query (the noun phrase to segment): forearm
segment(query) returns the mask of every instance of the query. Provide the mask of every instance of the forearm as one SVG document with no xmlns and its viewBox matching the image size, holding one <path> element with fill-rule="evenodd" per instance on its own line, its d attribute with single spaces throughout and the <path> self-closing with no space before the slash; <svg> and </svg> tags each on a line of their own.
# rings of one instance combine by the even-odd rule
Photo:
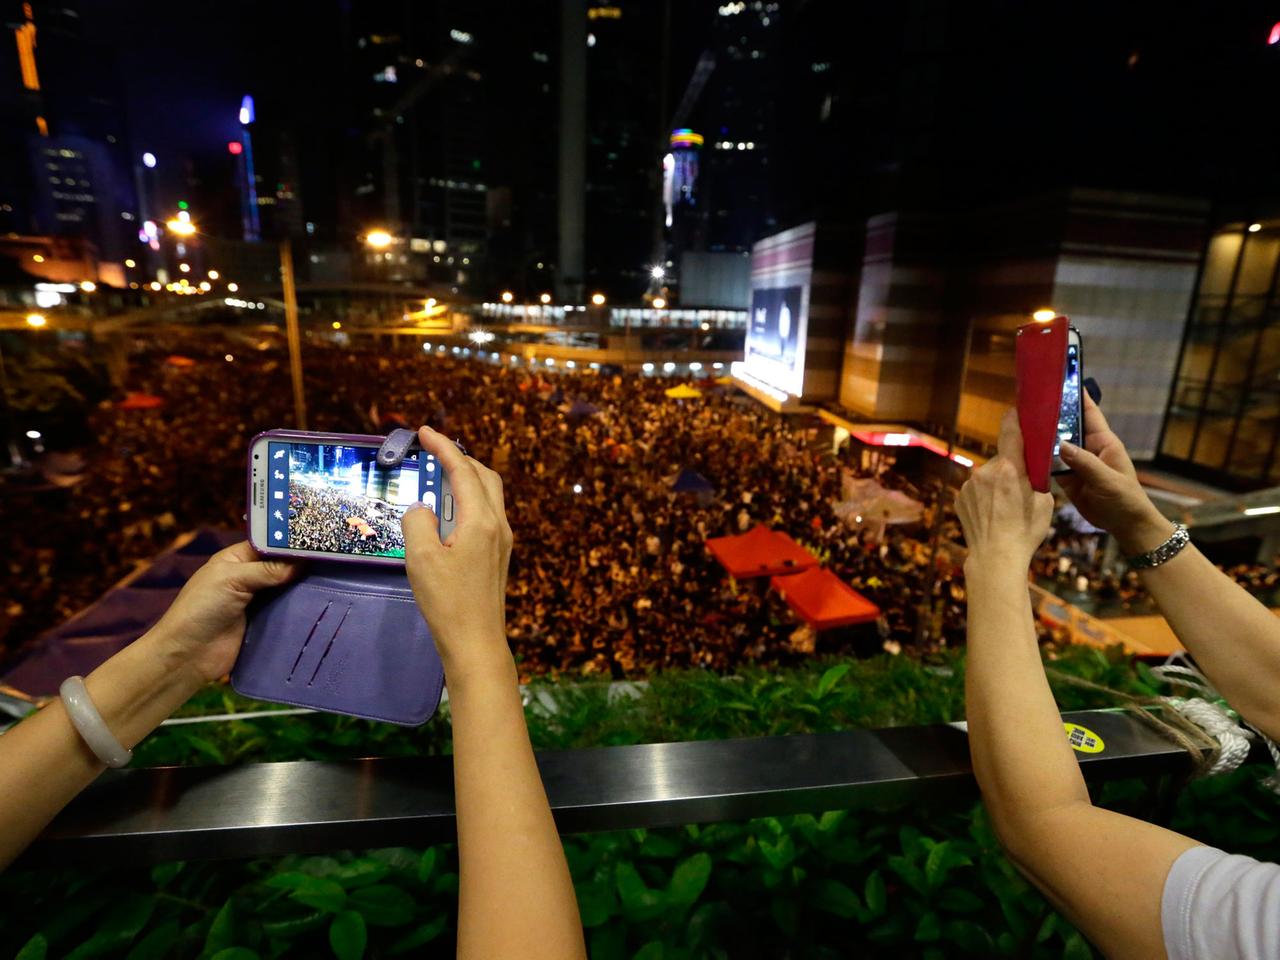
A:
<svg viewBox="0 0 1280 960">
<path fill-rule="evenodd" d="M 1275 692 L 1280 680 L 1280 620 L 1259 601 L 1212 564 L 1191 544 L 1173 559 L 1141 574 L 1144 585 L 1157 603 L 1177 637 L 1235 709 L 1272 739 L 1280 739 L 1280 703 Z M 1146 520 L 1118 538 L 1120 549 L 1127 555 L 1141 554 L 1161 544 L 1173 531 L 1172 523 L 1153 510 Z"/>
<path fill-rule="evenodd" d="M 446 666 L 454 744 L 454 772 L 460 866 L 458 957 L 464 958 L 541 957 L 584 957 L 585 949 L 573 886 L 528 736 L 513 662 L 507 654 L 502 662 L 462 675 Z"/>
<path fill-rule="evenodd" d="M 968 641 L 966 671 L 966 698 L 969 739 L 975 775 L 1001 838 L 1016 847 L 1023 826 L 1033 823 L 1037 815 L 1060 805 L 1089 800 L 1080 770 L 1065 737 L 1061 718 L 1047 681 L 1039 653 L 1025 577 L 1010 565 L 972 560 L 966 566 L 966 586 L 968 594 Z"/>
<path fill-rule="evenodd" d="M 72 724 L 60 700 L 56 698 L 36 714 L 24 720 L 0 738 L 0 868 L 11 862 L 68 802 L 106 768 L 87 747 Z M 85 686 L 109 729 L 128 749 L 133 747 L 194 693 L 200 682 L 162 652 L 157 638 L 148 634 L 114 656 L 87 677 Z"/>
</svg>

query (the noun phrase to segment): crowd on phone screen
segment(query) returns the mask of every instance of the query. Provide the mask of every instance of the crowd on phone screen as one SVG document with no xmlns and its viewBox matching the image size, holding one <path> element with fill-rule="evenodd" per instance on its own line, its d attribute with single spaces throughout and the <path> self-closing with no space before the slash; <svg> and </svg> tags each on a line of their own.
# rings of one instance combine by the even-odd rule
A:
<svg viewBox="0 0 1280 960">
<path fill-rule="evenodd" d="M 827 567 L 882 608 L 870 646 L 898 651 L 916 644 L 918 617 L 928 616 L 930 645 L 963 643 L 966 607 L 959 553 L 944 548 L 930 577 L 929 506 L 922 523 L 847 525 L 834 512 L 843 474 L 863 474 L 851 460 L 831 456 L 810 431 L 727 389 L 708 389 L 700 400 L 667 399 L 672 379 L 561 374 L 459 358 L 307 345 L 306 362 L 311 427 L 318 430 L 374 432 L 424 422 L 464 441 L 472 454 L 501 473 L 516 544 L 507 597 L 509 636 L 524 673 L 569 671 L 626 677 L 676 665 L 726 669 L 744 661 L 787 662 L 818 652 L 867 651 L 867 636 L 815 634 L 797 621 L 764 581 L 733 582 L 703 546 L 710 537 L 744 532 L 758 522 L 786 532 L 822 557 Z M 15 588 L 0 615 L 0 650 L 11 654 L 41 631 L 73 614 L 182 531 L 203 525 L 243 528 L 245 449 L 254 433 L 292 422 L 286 364 L 278 353 L 239 350 L 235 362 L 191 341 L 135 343 L 130 353 L 126 387 L 166 398 L 160 409 L 123 410 L 106 403 L 91 413 L 80 453 L 88 468 L 83 482 L 64 490 L 8 498 L 0 507 L 7 536 L 6 579 Z M 1066 533 L 1042 549 L 1036 572 L 1061 577 L 1058 556 L 1070 549 L 1076 576 L 1096 577 L 1084 538 Z M 668 480 L 683 466 L 697 470 L 715 486 L 711 496 L 672 493 Z M 937 485 L 889 470 L 880 480 L 931 506 Z M 398 532 L 379 524 L 376 547 L 403 548 Z M 942 522 L 943 543 L 960 541 L 958 522 L 949 509 Z M 327 520 L 302 532 L 320 544 L 335 533 Z M 198 358 L 192 367 L 165 362 L 175 351 Z M 1121 578 L 1118 589 L 1140 602 L 1137 584 Z M 572 402 L 585 401 L 598 412 L 573 416 Z M 1276 580 L 1271 568 L 1243 572 L 1245 576 Z M 921 605 L 931 582 L 933 604 Z M 1099 590 L 1109 583 L 1098 569 Z"/>
<path fill-rule="evenodd" d="M 317 550 L 375 556 L 404 556 L 405 544 L 400 522 L 403 509 L 370 498 L 291 480 L 289 494 L 290 513 L 288 547 L 295 549 Z"/>
</svg>

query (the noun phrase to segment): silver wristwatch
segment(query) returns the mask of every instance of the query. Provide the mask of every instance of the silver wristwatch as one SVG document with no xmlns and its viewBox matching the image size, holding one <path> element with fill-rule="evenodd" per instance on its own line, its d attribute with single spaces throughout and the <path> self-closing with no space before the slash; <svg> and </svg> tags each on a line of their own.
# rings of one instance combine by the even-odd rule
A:
<svg viewBox="0 0 1280 960">
<path fill-rule="evenodd" d="M 1179 522 L 1174 522 L 1174 531 L 1167 540 L 1149 552 L 1130 558 L 1126 558 L 1126 563 L 1130 569 L 1148 569 L 1157 567 L 1167 562 L 1183 550 L 1190 541 L 1189 535 L 1185 526 Z"/>
</svg>

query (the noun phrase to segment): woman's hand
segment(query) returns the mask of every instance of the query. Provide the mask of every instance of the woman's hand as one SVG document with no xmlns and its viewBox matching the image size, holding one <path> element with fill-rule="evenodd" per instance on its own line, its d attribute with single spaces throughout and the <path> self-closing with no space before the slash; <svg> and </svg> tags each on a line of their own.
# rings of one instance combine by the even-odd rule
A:
<svg viewBox="0 0 1280 960">
<path fill-rule="evenodd" d="M 1139 483 L 1134 466 L 1122 442 L 1110 428 L 1101 410 L 1087 393 L 1083 394 L 1085 445 L 1083 449 L 1067 442 L 1061 444 L 1061 459 L 1073 472 L 1058 477 L 1059 484 L 1086 520 L 1116 536 L 1123 551 L 1129 555 L 1142 553 L 1162 543 L 1172 532 L 1172 524 L 1158 512 Z"/>
<path fill-rule="evenodd" d="M 1049 493 L 1037 493 L 1031 488 L 1026 472 L 1022 439 L 1016 410 L 1009 409 L 1002 420 L 997 456 L 976 470 L 962 488 L 956 502 L 956 509 L 962 524 L 969 553 L 966 563 L 966 575 L 973 566 L 988 571 L 1006 569 L 1024 577 L 1034 552 L 1045 537 L 1052 514 L 1053 498 Z"/>
<path fill-rule="evenodd" d="M 176 666 L 191 671 L 199 683 L 215 680 L 229 672 L 238 654 L 246 626 L 245 609 L 257 591 L 285 584 L 293 575 L 297 566 L 288 560 L 261 560 L 249 543 L 241 541 L 216 553 L 189 579 L 158 623 L 148 632 L 147 639 L 158 643 Z"/>
<path fill-rule="evenodd" d="M 420 428 L 419 437 L 423 449 L 436 457 L 449 477 L 457 519 L 454 531 L 442 542 L 439 536 L 439 521 L 431 509 L 416 503 L 404 514 L 402 525 L 405 537 L 407 570 L 420 610 L 431 629 L 451 684 L 476 670 L 511 669 L 512 659 L 505 632 L 505 594 L 512 536 L 505 512 L 500 475 L 461 453 L 451 441 L 427 427 Z"/>
</svg>

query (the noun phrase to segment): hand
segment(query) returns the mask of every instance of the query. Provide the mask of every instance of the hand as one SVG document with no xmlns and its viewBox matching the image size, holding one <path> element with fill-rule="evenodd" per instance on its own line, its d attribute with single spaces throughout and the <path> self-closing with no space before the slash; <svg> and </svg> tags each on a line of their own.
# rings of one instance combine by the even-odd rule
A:
<svg viewBox="0 0 1280 960">
<path fill-rule="evenodd" d="M 1082 394 L 1084 406 L 1085 449 L 1066 442 L 1061 443 L 1061 459 L 1073 472 L 1058 476 L 1059 484 L 1086 520 L 1116 536 L 1123 551 L 1128 554 L 1138 554 L 1158 546 L 1172 533 L 1172 524 L 1157 511 L 1138 481 L 1136 471 L 1122 442 L 1110 428 L 1101 410 L 1087 393 Z"/>
<path fill-rule="evenodd" d="M 462 453 L 446 437 L 424 426 L 418 431 L 422 448 L 436 457 L 449 477 L 457 518 L 455 528 L 443 542 L 439 538 L 439 521 L 431 509 L 416 503 L 403 515 L 402 528 L 405 535 L 407 572 L 420 610 L 430 626 L 450 684 L 477 670 L 510 670 L 512 660 L 505 633 L 505 597 L 512 538 L 504 507 L 502 480 L 498 474 Z"/>
<path fill-rule="evenodd" d="M 1026 471 L 1022 438 L 1016 411 L 1010 408 L 1002 419 L 997 456 L 976 470 L 962 488 L 956 502 L 956 509 L 963 527 L 969 552 L 966 569 L 973 563 L 986 570 L 1007 569 L 1024 577 L 1036 548 L 1045 538 L 1052 514 L 1053 498 L 1049 493 L 1037 493 L 1031 488 Z"/>
<path fill-rule="evenodd" d="M 246 626 L 245 609 L 257 591 L 285 584 L 298 569 L 293 562 L 280 560 L 262 561 L 249 543 L 241 541 L 216 553 L 189 579 L 161 619 L 148 633 L 148 639 L 160 643 L 164 654 L 169 655 L 176 666 L 194 672 L 196 681 L 203 683 L 220 678 L 230 671 L 238 654 Z"/>
</svg>

